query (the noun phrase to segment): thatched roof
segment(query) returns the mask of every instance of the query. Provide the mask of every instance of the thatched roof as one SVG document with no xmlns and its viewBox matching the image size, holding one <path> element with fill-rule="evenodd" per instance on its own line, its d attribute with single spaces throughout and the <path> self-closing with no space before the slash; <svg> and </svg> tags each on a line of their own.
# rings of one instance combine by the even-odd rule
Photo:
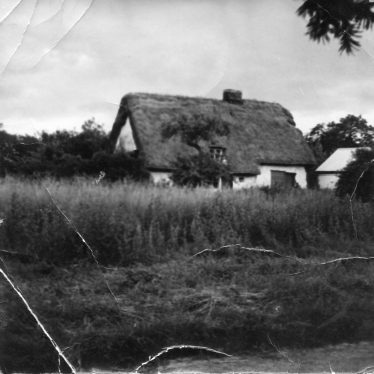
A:
<svg viewBox="0 0 374 374">
<path fill-rule="evenodd" d="M 110 135 L 110 142 L 113 151 L 125 121 L 129 118 L 137 147 L 145 159 L 147 167 L 157 169 L 173 169 L 174 163 L 179 155 L 194 155 L 197 150 L 183 143 L 178 135 L 167 139 L 162 136 L 162 130 L 165 124 L 175 123 L 183 115 L 200 114 L 207 118 L 217 118 L 229 125 L 229 133 L 225 136 L 216 137 L 211 141 L 198 143 L 202 148 L 208 151 L 213 142 L 225 147 L 227 159 L 233 173 L 252 174 L 259 174 L 258 164 L 297 165 L 311 165 L 315 163 L 313 155 L 303 138 L 301 131 L 296 128 L 293 118 L 289 111 L 277 103 L 271 103 L 254 100 L 244 100 L 240 103 L 233 103 L 215 99 L 137 93 L 124 96 Z"/>
</svg>

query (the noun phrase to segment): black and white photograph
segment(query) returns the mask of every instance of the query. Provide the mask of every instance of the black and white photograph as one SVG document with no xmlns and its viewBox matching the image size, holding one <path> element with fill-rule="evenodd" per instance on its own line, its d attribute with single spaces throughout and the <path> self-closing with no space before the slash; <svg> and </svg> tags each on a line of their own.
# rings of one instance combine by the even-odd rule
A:
<svg viewBox="0 0 374 374">
<path fill-rule="evenodd" d="M 374 374 L 374 1 L 366 0 L 0 0 L 0 374 L 152 374 L 287 374 Z"/>
</svg>

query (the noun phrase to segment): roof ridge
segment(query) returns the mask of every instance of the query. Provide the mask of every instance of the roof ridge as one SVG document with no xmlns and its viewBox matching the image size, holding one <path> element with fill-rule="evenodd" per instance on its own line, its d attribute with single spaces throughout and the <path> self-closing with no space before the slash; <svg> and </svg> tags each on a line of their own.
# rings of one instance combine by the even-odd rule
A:
<svg viewBox="0 0 374 374">
<path fill-rule="evenodd" d="M 140 92 L 130 92 L 123 96 L 123 99 L 128 98 L 133 96 L 146 97 L 162 98 L 185 99 L 191 99 L 211 101 L 217 102 L 221 102 L 226 104 L 230 104 L 219 98 L 208 97 L 200 96 L 191 96 L 176 94 L 167 94 Z M 272 104 L 283 107 L 284 108 L 281 104 L 277 102 L 261 100 L 253 99 L 248 99 L 244 98 L 242 102 L 253 102 L 261 104 Z M 239 105 L 237 104 L 231 104 L 233 105 Z"/>
</svg>

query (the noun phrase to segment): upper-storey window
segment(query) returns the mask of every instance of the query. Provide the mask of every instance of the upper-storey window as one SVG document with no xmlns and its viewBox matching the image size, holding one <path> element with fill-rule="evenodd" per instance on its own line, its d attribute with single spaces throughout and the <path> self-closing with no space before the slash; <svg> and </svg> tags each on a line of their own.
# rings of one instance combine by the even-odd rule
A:
<svg viewBox="0 0 374 374">
<path fill-rule="evenodd" d="M 217 161 L 218 162 L 225 163 L 227 162 L 226 157 L 226 150 L 224 147 L 212 146 L 210 148 L 210 154 L 213 160 Z"/>
</svg>

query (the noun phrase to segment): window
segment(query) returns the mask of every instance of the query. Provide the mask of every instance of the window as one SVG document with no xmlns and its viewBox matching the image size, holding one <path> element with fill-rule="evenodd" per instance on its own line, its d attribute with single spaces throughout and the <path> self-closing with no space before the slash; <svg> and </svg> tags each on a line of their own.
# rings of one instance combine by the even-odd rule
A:
<svg viewBox="0 0 374 374">
<path fill-rule="evenodd" d="M 226 157 L 226 150 L 224 147 L 212 146 L 210 148 L 210 154 L 212 159 L 218 162 L 225 163 L 227 162 Z"/>
</svg>

